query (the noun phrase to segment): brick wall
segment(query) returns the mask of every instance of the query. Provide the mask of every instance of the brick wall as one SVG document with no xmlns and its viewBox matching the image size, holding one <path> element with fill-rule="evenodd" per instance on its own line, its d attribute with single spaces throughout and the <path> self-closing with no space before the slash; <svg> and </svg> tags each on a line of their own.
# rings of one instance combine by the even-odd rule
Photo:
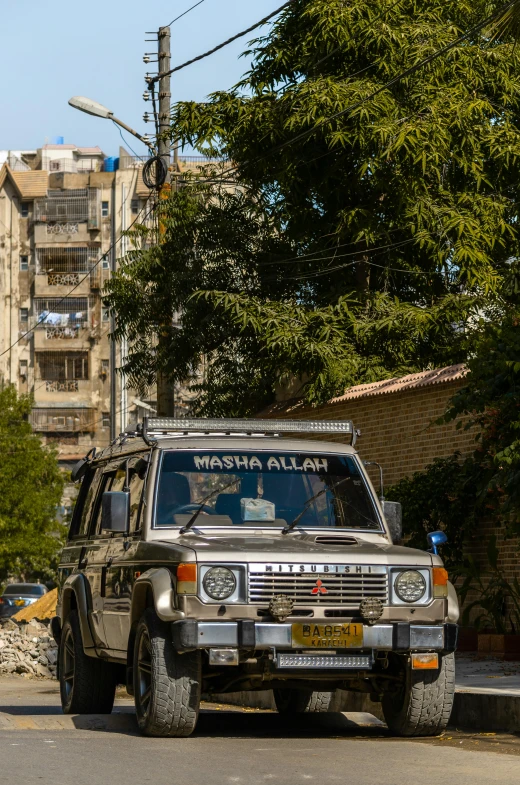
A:
<svg viewBox="0 0 520 785">
<path fill-rule="evenodd" d="M 433 423 L 445 412 L 451 397 L 465 384 L 464 378 L 383 394 L 370 395 L 366 393 L 359 397 L 333 402 L 314 408 L 291 403 L 280 403 L 262 415 L 287 419 L 309 419 L 352 420 L 362 433 L 356 445 L 362 459 L 378 461 L 383 467 L 385 486 L 392 485 L 404 477 L 422 470 L 437 457 L 446 457 L 458 450 L 464 457 L 474 450 L 476 430 L 456 429 L 456 422 L 438 426 Z M 507 580 L 520 579 L 520 538 L 505 537 L 504 528 L 483 519 L 467 540 L 466 549 L 485 570 L 487 563 L 486 551 L 489 537 L 496 533 L 499 552 L 499 566 Z M 378 473 L 369 467 L 370 477 L 378 489 Z M 341 437 L 320 436 L 315 438 L 341 442 Z M 472 591 L 468 596 L 468 602 L 477 598 Z M 472 618 L 480 611 L 475 608 Z"/>
<path fill-rule="evenodd" d="M 295 419 L 329 419 L 334 420 L 351 419 L 362 432 L 356 446 L 362 459 L 377 461 L 383 466 L 385 485 L 392 485 L 400 479 L 423 469 L 437 457 L 445 457 L 457 451 L 468 455 L 474 448 L 474 432 L 456 429 L 456 423 L 438 426 L 431 424 L 445 412 L 449 400 L 464 383 L 463 379 L 423 387 L 326 404 L 315 408 L 299 406 L 278 406 L 270 412 L 271 416 Z M 319 437 L 333 441 L 340 441 L 339 437 Z M 377 475 L 371 470 L 373 480 Z"/>
</svg>

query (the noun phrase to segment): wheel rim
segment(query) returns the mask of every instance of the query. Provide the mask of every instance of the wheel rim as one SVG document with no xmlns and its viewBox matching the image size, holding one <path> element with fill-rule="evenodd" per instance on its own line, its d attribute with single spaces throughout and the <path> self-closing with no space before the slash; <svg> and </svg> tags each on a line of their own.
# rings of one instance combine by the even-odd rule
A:
<svg viewBox="0 0 520 785">
<path fill-rule="evenodd" d="M 148 632 L 145 628 L 141 634 L 139 642 L 137 664 L 137 683 L 138 703 L 143 717 L 147 716 L 150 704 L 152 681 L 152 648 Z"/>
<path fill-rule="evenodd" d="M 74 685 L 75 665 L 75 652 L 74 641 L 71 629 L 68 627 L 63 644 L 62 681 L 67 701 L 69 700 L 72 694 Z"/>
</svg>

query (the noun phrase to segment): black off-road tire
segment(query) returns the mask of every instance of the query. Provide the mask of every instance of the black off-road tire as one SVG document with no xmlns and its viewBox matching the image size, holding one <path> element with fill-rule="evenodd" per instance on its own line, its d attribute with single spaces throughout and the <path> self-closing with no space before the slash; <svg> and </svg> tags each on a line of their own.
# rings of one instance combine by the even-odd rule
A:
<svg viewBox="0 0 520 785">
<path fill-rule="evenodd" d="M 296 689 L 281 688 L 273 690 L 274 699 L 279 714 L 311 713 L 325 713 L 331 711 L 331 705 L 334 698 L 334 692 L 323 692 L 313 691 L 309 689 L 296 690 Z"/>
<path fill-rule="evenodd" d="M 64 623 L 60 642 L 58 667 L 62 707 L 64 714 L 108 714 L 112 712 L 117 682 L 117 668 L 110 663 L 88 656 L 84 653 L 79 617 L 77 610 L 72 610 Z"/>
<path fill-rule="evenodd" d="M 182 654 L 177 653 L 172 643 L 169 625 L 160 620 L 153 609 L 146 609 L 138 625 L 135 639 L 133 664 L 134 696 L 138 725 L 143 735 L 157 737 L 187 737 L 194 731 L 198 718 L 201 695 L 201 655 L 199 651 Z"/>
<path fill-rule="evenodd" d="M 400 736 L 436 736 L 446 729 L 452 711 L 455 689 L 455 655 L 451 653 L 443 656 L 439 655 L 440 666 L 438 670 L 412 670 L 410 662 L 403 658 L 404 680 L 403 687 L 399 693 L 390 693 L 383 695 L 382 706 L 384 717 L 391 732 Z"/>
</svg>

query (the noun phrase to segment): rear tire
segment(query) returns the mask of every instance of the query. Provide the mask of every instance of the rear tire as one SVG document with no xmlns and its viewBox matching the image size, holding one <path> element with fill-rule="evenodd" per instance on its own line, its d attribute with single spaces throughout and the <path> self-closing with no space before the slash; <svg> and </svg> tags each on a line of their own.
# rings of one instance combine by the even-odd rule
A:
<svg viewBox="0 0 520 785">
<path fill-rule="evenodd" d="M 274 698 L 277 709 L 280 714 L 311 713 L 325 713 L 331 711 L 331 705 L 334 698 L 334 692 L 321 692 L 304 689 L 300 690 L 285 688 L 273 689 Z"/>
<path fill-rule="evenodd" d="M 134 681 L 134 696 L 138 725 L 144 735 L 158 737 L 187 737 L 194 731 L 198 718 L 201 694 L 201 656 L 199 651 L 179 655 L 175 650 L 171 639 L 169 626 L 160 620 L 153 609 L 147 609 L 143 615 L 137 628 L 134 649 L 133 677 Z"/>
<path fill-rule="evenodd" d="M 398 666 L 404 674 L 402 689 L 397 693 L 390 693 L 383 696 L 382 703 L 383 714 L 390 730 L 395 734 L 401 736 L 435 736 L 444 731 L 448 724 L 452 709 L 455 690 L 455 655 L 451 653 L 443 656 L 439 655 L 440 665 L 439 670 L 412 670 L 410 662 L 401 656 Z"/>
<path fill-rule="evenodd" d="M 117 668 L 110 663 L 96 658 L 87 656 L 84 651 L 78 612 L 74 609 L 68 616 L 63 626 L 60 643 L 59 654 L 59 678 L 62 707 L 65 714 L 107 714 L 112 712 L 117 682 Z"/>
</svg>

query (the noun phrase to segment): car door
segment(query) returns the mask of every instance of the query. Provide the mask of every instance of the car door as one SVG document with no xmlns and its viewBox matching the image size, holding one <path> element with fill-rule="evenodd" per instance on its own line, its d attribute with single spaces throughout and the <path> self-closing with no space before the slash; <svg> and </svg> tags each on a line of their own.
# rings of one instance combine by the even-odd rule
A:
<svg viewBox="0 0 520 785">
<path fill-rule="evenodd" d="M 106 591 L 104 606 L 104 620 L 108 647 L 113 651 L 126 653 L 129 634 L 132 593 L 133 586 L 139 566 L 136 562 L 138 546 L 141 539 L 141 525 L 144 483 L 147 469 L 147 462 L 141 457 L 130 458 L 119 470 L 124 476 L 126 472 L 130 497 L 130 526 L 128 536 L 116 534 L 111 541 L 107 556 Z"/>
<path fill-rule="evenodd" d="M 61 593 L 61 588 L 69 576 L 76 572 L 86 573 L 85 553 L 89 543 L 89 536 L 90 524 L 102 475 L 102 469 L 91 469 L 87 470 L 82 482 L 73 513 L 67 541 L 61 553 L 58 571 L 58 585 Z"/>
<path fill-rule="evenodd" d="M 106 589 L 106 568 L 108 552 L 112 536 L 111 533 L 102 531 L 102 496 L 106 491 L 123 489 L 124 477 L 120 488 L 114 487 L 117 473 L 117 467 L 114 463 L 110 463 L 104 468 L 97 491 L 96 499 L 90 524 L 89 537 L 83 556 L 84 572 L 90 586 L 92 608 L 89 614 L 92 632 L 97 646 L 101 648 L 107 648 L 107 641 L 103 615 Z"/>
</svg>

